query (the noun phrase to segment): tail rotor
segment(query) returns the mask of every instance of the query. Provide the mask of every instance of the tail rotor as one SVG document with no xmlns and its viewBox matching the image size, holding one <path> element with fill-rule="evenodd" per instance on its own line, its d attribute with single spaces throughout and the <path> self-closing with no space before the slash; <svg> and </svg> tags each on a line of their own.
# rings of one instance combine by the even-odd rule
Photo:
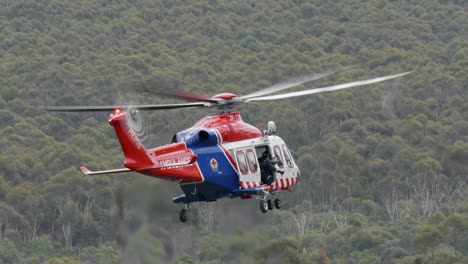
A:
<svg viewBox="0 0 468 264">
<path fill-rule="evenodd" d="M 140 140 L 140 141 L 144 143 L 147 139 L 147 123 L 142 114 L 138 109 L 130 106 L 124 111 L 128 114 L 127 115 L 128 124 L 133 131 Z"/>
</svg>

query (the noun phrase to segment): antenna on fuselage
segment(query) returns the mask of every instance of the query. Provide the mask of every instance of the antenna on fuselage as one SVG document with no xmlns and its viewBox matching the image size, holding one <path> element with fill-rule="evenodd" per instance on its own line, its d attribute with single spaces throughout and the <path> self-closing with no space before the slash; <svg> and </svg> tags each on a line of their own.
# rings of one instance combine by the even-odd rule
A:
<svg viewBox="0 0 468 264">
<path fill-rule="evenodd" d="M 267 130 L 265 134 L 270 135 L 276 134 L 276 123 L 275 125 L 274 121 L 269 121 L 267 125 Z"/>
</svg>

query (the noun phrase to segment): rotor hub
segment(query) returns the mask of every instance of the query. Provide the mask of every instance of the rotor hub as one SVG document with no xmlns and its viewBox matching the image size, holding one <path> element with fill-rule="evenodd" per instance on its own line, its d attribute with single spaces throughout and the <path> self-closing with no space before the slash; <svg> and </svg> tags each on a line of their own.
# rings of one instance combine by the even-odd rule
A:
<svg viewBox="0 0 468 264">
<path fill-rule="evenodd" d="M 236 94 L 230 93 L 221 93 L 219 94 L 218 94 L 212 97 L 214 99 L 222 99 L 228 101 L 238 97 Z"/>
</svg>

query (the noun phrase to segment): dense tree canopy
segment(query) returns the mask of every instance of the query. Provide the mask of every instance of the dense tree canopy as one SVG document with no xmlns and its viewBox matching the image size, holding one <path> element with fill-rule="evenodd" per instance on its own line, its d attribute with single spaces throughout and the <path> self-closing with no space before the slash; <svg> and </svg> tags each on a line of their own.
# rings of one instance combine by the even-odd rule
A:
<svg viewBox="0 0 468 264">
<path fill-rule="evenodd" d="M 251 0 L 232 1 L 214 0 L 182 1 L 178 0 L 4 0 L 0 5 L 0 263 L 286 263 L 468 263 L 468 6 L 463 0 L 392 1 L 386 0 L 353 1 Z M 83 165 L 96 169 L 120 168 L 123 155 L 105 113 L 77 114 L 49 113 L 40 109 L 45 105 L 93 105 L 176 102 L 153 94 L 157 90 L 179 89 L 209 96 L 223 92 L 246 94 L 296 76 L 323 72 L 347 65 L 358 65 L 348 70 L 298 89 L 317 87 L 413 70 L 413 74 L 401 79 L 367 87 L 266 103 L 253 103 L 239 108 L 245 121 L 266 126 L 265 120 L 276 120 L 279 135 L 285 139 L 301 169 L 302 178 L 294 193 L 284 194 L 285 208 L 261 216 L 254 201 L 235 200 L 195 205 L 192 220 L 187 226 L 176 223 L 176 208 L 170 200 L 181 192 L 175 185 L 139 175 L 84 177 L 78 168 Z M 150 137 L 144 142 L 149 148 L 168 143 L 174 133 L 189 126 L 214 110 L 145 112 Z"/>
</svg>

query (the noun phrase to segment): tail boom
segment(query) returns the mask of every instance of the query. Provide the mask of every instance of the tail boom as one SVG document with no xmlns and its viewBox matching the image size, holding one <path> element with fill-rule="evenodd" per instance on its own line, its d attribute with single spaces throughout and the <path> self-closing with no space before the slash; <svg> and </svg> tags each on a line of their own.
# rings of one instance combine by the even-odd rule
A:
<svg viewBox="0 0 468 264">
<path fill-rule="evenodd" d="M 197 157 L 192 150 L 188 148 L 184 142 L 177 143 L 164 146 L 149 150 L 146 149 L 138 137 L 129 125 L 126 117 L 126 113 L 122 112 L 116 114 L 110 118 L 109 122 L 113 126 L 123 151 L 125 158 L 124 166 L 130 170 L 150 176 L 179 182 L 180 183 L 186 183 L 203 182 L 204 178 L 197 163 Z M 92 173 L 87 169 L 82 171 L 86 174 Z M 118 169 L 117 172 L 122 172 L 126 169 Z M 110 170 L 109 173 L 113 173 L 114 170 Z"/>
</svg>

